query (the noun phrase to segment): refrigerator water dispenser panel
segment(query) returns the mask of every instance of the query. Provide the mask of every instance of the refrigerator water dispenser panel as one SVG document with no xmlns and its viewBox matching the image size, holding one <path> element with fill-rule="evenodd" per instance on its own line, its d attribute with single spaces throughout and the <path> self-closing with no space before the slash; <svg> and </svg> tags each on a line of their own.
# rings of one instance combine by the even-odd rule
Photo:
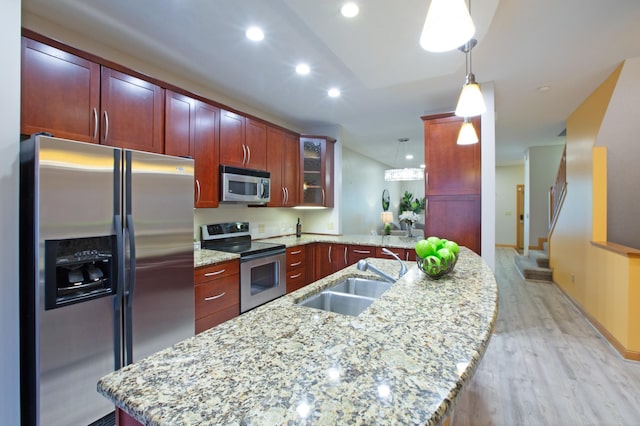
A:
<svg viewBox="0 0 640 426">
<path fill-rule="evenodd" d="M 115 294 L 117 286 L 116 265 L 117 258 L 115 254 L 116 238 L 113 234 L 109 236 L 56 240 L 45 240 L 45 311 L 97 298 Z"/>
</svg>

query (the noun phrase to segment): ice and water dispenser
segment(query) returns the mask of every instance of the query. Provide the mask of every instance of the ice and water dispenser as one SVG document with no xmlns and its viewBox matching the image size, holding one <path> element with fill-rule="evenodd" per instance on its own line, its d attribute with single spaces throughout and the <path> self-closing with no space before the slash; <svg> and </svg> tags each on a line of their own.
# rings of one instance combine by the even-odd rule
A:
<svg viewBox="0 0 640 426">
<path fill-rule="evenodd" d="M 45 241 L 45 310 L 53 309 L 97 298 L 115 294 L 117 278 L 116 273 L 117 269 L 116 238 L 113 234 L 109 236 L 91 237 Z"/>
</svg>

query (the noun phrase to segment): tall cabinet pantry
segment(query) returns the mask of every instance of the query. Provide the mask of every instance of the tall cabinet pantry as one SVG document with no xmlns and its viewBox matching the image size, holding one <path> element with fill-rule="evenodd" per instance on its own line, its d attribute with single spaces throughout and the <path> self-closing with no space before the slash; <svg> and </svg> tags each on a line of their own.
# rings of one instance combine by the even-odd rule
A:
<svg viewBox="0 0 640 426">
<path fill-rule="evenodd" d="M 426 167 L 425 182 L 426 207 L 425 212 L 425 236 L 433 235 L 452 240 L 466 247 L 481 255 L 481 141 L 471 145 L 457 145 L 457 138 L 463 119 L 450 113 L 422 117 L 424 125 L 425 160 Z M 478 136 L 481 132 L 481 122 L 479 117 L 475 117 L 472 121 Z"/>
</svg>

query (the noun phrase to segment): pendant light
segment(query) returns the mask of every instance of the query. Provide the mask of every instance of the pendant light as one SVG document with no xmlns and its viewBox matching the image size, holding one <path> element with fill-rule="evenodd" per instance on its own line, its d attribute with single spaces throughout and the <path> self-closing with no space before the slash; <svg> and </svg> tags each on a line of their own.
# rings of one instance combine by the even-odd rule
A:
<svg viewBox="0 0 640 426">
<path fill-rule="evenodd" d="M 456 116 L 465 117 L 471 117 L 483 114 L 486 110 L 486 106 L 479 85 L 475 80 L 475 76 L 472 71 L 471 51 L 476 44 L 478 40 L 472 39 L 459 49 L 466 54 L 466 64 L 465 68 L 466 74 L 466 80 L 459 97 L 455 113 Z"/>
<path fill-rule="evenodd" d="M 405 181 L 424 180 L 424 170 L 421 168 L 397 168 L 395 169 L 389 169 L 385 170 L 384 177 L 385 181 Z M 398 138 L 398 145 L 396 153 L 396 163 L 397 161 L 400 148 L 403 144 L 410 140 L 407 138 Z"/>
<path fill-rule="evenodd" d="M 461 126 L 457 140 L 457 145 L 469 145 L 474 144 L 479 142 L 479 138 L 471 120 L 469 117 L 465 117 L 462 126 Z"/>
<path fill-rule="evenodd" d="M 486 112 L 486 106 L 479 86 L 472 71 L 472 60 L 471 51 L 477 44 L 477 39 L 470 39 L 463 45 L 458 48 L 465 53 L 465 63 L 466 81 L 460 94 L 455 112 L 455 116 L 466 117 L 471 117 L 480 115 Z M 471 0 L 469 0 L 469 14 L 471 9 Z"/>
<path fill-rule="evenodd" d="M 431 0 L 420 39 L 420 45 L 426 50 L 432 52 L 441 52 L 453 50 L 466 43 L 472 38 L 475 32 L 475 27 L 471 18 L 470 13 L 465 4 L 465 0 Z"/>
</svg>

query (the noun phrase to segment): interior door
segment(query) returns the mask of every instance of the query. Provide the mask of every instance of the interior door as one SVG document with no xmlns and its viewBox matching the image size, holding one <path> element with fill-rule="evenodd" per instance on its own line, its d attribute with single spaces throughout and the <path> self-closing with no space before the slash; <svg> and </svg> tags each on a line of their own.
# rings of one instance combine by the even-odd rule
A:
<svg viewBox="0 0 640 426">
<path fill-rule="evenodd" d="M 525 187 L 521 184 L 516 185 L 517 197 L 517 205 L 516 212 L 517 210 L 516 221 L 516 247 L 521 253 L 524 248 L 524 203 Z"/>
</svg>

